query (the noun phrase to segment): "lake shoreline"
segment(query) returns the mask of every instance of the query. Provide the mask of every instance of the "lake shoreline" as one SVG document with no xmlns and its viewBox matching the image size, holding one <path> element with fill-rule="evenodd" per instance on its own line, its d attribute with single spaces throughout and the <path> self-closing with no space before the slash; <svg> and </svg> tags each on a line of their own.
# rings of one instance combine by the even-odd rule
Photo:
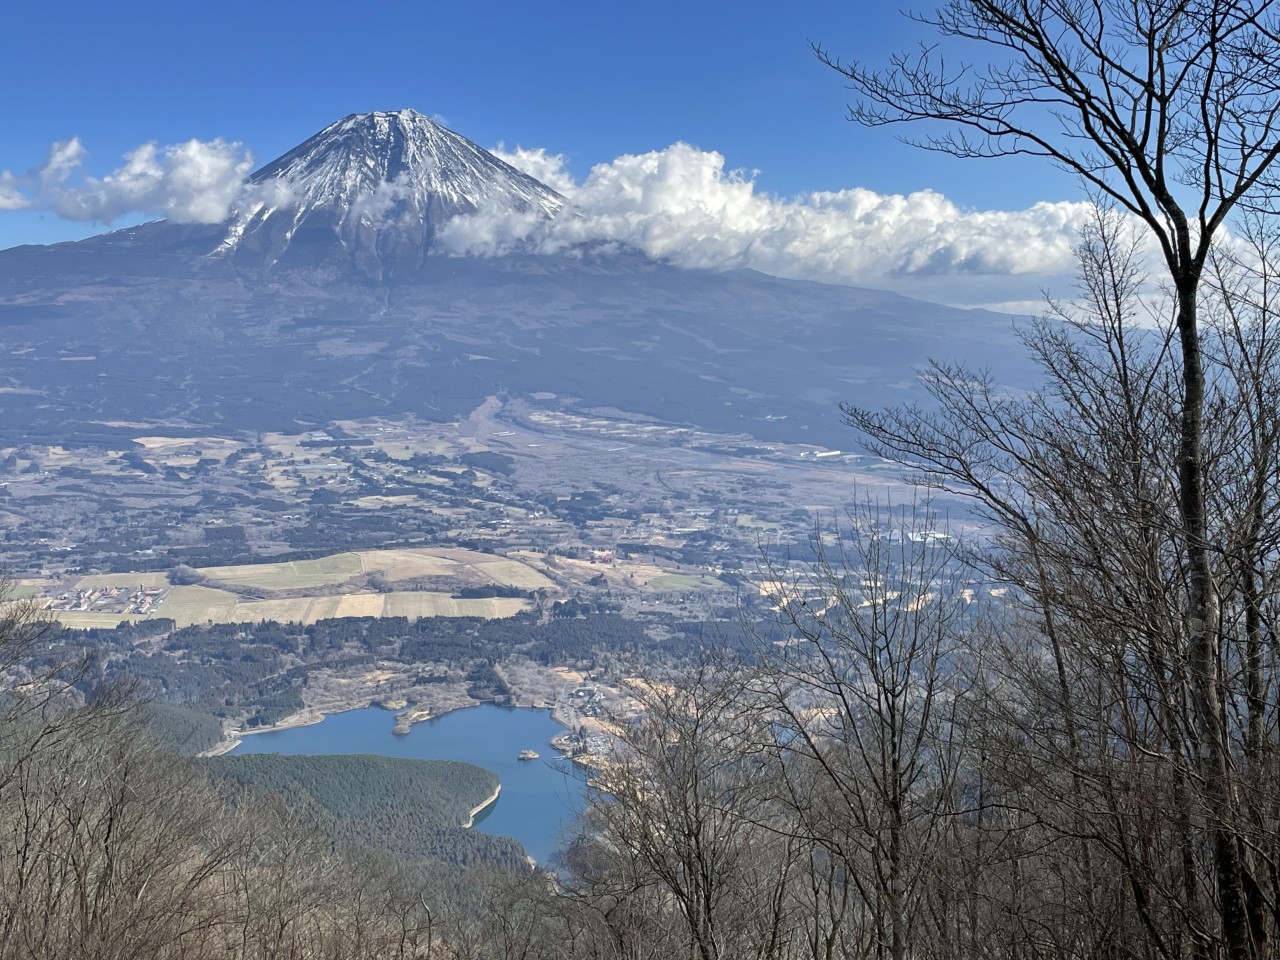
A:
<svg viewBox="0 0 1280 960">
<path fill-rule="evenodd" d="M 223 740 L 213 747 L 196 754 L 197 758 L 209 758 L 224 755 L 231 752 L 240 746 L 246 736 L 275 732 L 322 723 L 329 715 L 362 708 L 362 705 L 354 705 L 326 714 L 310 707 L 284 718 L 276 724 L 259 726 L 249 729 L 226 731 Z"/>
<path fill-rule="evenodd" d="M 327 713 L 311 708 L 306 708 L 273 724 L 260 726 L 249 729 L 228 731 L 217 745 L 196 754 L 197 758 L 206 759 L 231 753 L 242 744 L 244 737 L 293 729 L 322 723 L 328 717 L 363 709 L 376 708 L 393 714 L 396 722 L 391 732 L 395 735 L 407 735 L 414 725 L 443 717 L 454 712 L 493 704 L 480 701 L 448 707 L 438 712 L 429 707 L 390 708 L 376 701 L 366 701 L 328 708 Z M 565 730 L 570 730 L 557 716 L 554 707 L 538 707 L 510 706 L 501 709 L 524 709 L 545 710 L 550 718 Z M 570 756 L 552 740 L 550 745 L 563 755 Z"/>
<path fill-rule="evenodd" d="M 484 811 L 498 800 L 501 793 L 502 787 L 500 781 L 495 788 L 492 794 L 478 805 L 471 809 L 467 821 L 461 826 L 465 829 L 470 829 L 474 826 L 476 818 L 480 813 Z"/>
<path fill-rule="evenodd" d="M 456 803 L 454 824 L 470 824 L 475 832 L 516 838 L 539 863 L 550 863 L 573 821 L 586 805 L 586 786 L 582 777 L 554 759 L 532 763 L 518 759 L 522 749 L 541 747 L 564 730 L 543 708 L 508 708 L 481 702 L 478 709 L 458 709 L 432 718 L 409 737 L 391 735 L 389 710 L 377 706 L 338 713 L 320 725 L 300 724 L 267 737 L 247 737 L 232 757 L 265 753 L 312 756 L 365 754 L 415 760 L 461 762 L 490 772 Z"/>
</svg>

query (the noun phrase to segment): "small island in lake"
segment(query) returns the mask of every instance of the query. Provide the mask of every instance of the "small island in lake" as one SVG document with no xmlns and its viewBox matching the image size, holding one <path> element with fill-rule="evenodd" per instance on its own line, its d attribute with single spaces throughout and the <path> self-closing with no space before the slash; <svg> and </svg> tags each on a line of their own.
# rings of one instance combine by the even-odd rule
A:
<svg viewBox="0 0 1280 960">
<path fill-rule="evenodd" d="M 530 749 L 524 749 L 518 755 L 518 759 L 523 761 L 539 759 L 540 755 L 536 752 Z"/>
</svg>

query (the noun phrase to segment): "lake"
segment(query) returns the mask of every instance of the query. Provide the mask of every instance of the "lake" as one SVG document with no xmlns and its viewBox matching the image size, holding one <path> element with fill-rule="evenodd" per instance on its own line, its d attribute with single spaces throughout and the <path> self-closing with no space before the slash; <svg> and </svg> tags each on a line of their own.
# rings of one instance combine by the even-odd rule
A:
<svg viewBox="0 0 1280 960">
<path fill-rule="evenodd" d="M 549 745 L 550 738 L 565 731 L 543 710 L 483 705 L 456 710 L 413 726 L 407 735 L 394 735 L 394 713 L 374 707 L 332 715 L 319 724 L 245 736 L 233 753 L 330 754 L 372 754 L 400 758 L 462 760 L 485 768 L 497 774 L 503 790 L 498 801 L 476 820 L 475 828 L 491 834 L 516 838 L 541 865 L 548 865 L 583 802 L 585 782 L 562 769 L 568 765 Z M 528 748 L 542 754 L 539 760 L 519 761 L 516 754 Z"/>
</svg>

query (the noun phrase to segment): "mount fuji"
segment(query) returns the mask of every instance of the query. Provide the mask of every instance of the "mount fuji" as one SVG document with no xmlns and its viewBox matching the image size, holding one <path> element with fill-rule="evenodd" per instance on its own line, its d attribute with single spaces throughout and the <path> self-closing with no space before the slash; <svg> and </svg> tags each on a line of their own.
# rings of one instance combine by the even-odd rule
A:
<svg viewBox="0 0 1280 960">
<path fill-rule="evenodd" d="M 443 421 L 465 414 L 490 396 L 552 395 L 581 410 L 608 407 L 755 437 L 848 445 L 837 401 L 874 405 L 923 397 L 915 375 L 930 356 L 990 367 L 1008 383 L 1029 379 L 1009 316 L 933 305 L 884 292 L 774 278 L 756 272 L 682 269 L 625 249 L 578 247 L 553 256 L 524 250 L 487 258 L 449 256 L 437 249 L 436 236 L 452 219 L 481 211 L 537 218 L 575 216 L 567 198 L 422 114 L 404 110 L 354 115 L 334 123 L 249 177 L 241 205 L 224 224 L 199 225 L 153 222 L 76 242 L 0 250 L 0 443 L 116 443 L 143 423 L 163 423 L 170 432 L 296 430 L 333 420 L 409 414 Z"/>
<path fill-rule="evenodd" d="M 260 197 L 235 215 L 217 252 L 264 265 L 301 265 L 325 260 L 336 238 L 360 272 L 377 280 L 412 275 L 421 268 L 439 226 L 457 216 L 479 212 L 557 214 L 565 205 L 565 199 L 543 184 L 414 110 L 349 116 L 333 124 L 249 177 L 247 196 Z"/>
</svg>

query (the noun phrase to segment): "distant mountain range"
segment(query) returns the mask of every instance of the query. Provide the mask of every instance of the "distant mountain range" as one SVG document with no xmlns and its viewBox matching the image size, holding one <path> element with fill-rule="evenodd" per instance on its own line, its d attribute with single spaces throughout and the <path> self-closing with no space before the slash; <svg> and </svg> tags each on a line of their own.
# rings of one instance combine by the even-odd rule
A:
<svg viewBox="0 0 1280 960">
<path fill-rule="evenodd" d="M 841 400 L 875 404 L 922 397 L 914 372 L 931 356 L 990 366 L 1007 382 L 1021 383 L 1029 376 L 1008 316 L 934 305 L 883 292 L 774 278 L 753 272 L 681 269 L 624 249 L 580 247 L 558 255 L 516 253 L 490 258 L 448 256 L 436 251 L 436 232 L 454 217 L 484 211 L 537 217 L 574 216 L 565 197 L 416 111 L 348 116 L 252 174 L 243 206 L 225 224 L 188 226 L 159 221 L 77 242 L 0 251 L 0 442 L 106 442 L 138 432 L 124 423 L 164 422 L 171 430 L 232 432 L 299 429 L 337 419 L 409 414 L 444 420 L 468 412 L 489 395 L 553 394 L 579 409 L 610 407 L 759 437 L 849 445 L 835 405 Z"/>
</svg>

